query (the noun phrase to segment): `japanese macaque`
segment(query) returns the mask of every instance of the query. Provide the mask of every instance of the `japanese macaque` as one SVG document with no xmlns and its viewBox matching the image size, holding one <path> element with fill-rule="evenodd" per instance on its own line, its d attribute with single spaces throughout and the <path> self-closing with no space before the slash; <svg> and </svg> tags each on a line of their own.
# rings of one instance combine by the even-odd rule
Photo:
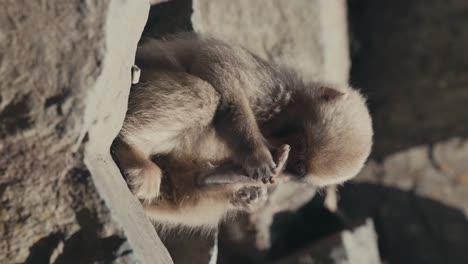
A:
<svg viewBox="0 0 468 264">
<path fill-rule="evenodd" d="M 230 210 L 250 210 L 263 200 L 266 192 L 264 183 L 272 183 L 281 178 L 312 183 L 318 186 L 341 183 L 355 176 L 362 167 L 370 152 L 373 132 L 370 117 L 364 99 L 358 91 L 348 87 L 304 82 L 293 72 L 277 65 L 270 64 L 241 47 L 231 45 L 212 38 L 191 34 L 179 34 L 165 40 L 147 40 L 137 50 L 136 64 L 142 69 L 140 82 L 132 87 L 126 118 L 115 145 L 115 152 L 132 191 L 141 200 L 149 217 L 160 223 L 193 227 L 214 227 Z"/>
</svg>

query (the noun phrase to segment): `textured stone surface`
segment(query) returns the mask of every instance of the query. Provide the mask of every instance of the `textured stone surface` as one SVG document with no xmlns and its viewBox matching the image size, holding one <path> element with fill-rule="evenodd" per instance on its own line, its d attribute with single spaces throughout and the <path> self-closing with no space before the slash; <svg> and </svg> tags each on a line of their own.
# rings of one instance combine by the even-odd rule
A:
<svg viewBox="0 0 468 264">
<path fill-rule="evenodd" d="M 130 79 L 130 71 L 136 46 L 148 9 L 148 3 L 144 1 L 72 1 L 60 2 L 26 1 L 8 1 L 0 4 L 0 131 L 0 263 L 107 263 L 111 262 L 120 263 L 153 263 L 156 258 L 163 263 L 170 263 L 168 256 L 148 221 L 144 218 L 142 210 L 131 196 L 109 155 L 110 144 L 122 123 Z"/>
<path fill-rule="evenodd" d="M 354 36 L 354 55 L 352 71 L 352 82 L 363 89 L 368 95 L 375 126 L 375 146 L 373 156 L 375 160 L 369 163 L 358 178 L 359 182 L 347 184 L 342 192 L 341 208 L 353 218 L 374 217 L 382 256 L 388 263 L 468 263 L 468 258 L 468 209 L 468 190 L 466 182 L 468 153 L 466 137 L 468 133 L 466 103 L 468 96 L 468 79 L 466 74 L 468 55 L 464 50 L 468 41 L 468 35 L 466 31 L 468 2 L 463 0 L 435 1 L 409 1 L 401 0 L 391 1 L 349 0 L 351 28 Z"/>
<path fill-rule="evenodd" d="M 143 33 L 143 37 L 160 38 L 170 34 L 181 32 L 193 31 L 191 22 L 192 10 L 192 0 L 178 0 L 176 1 L 164 1 L 159 4 L 151 6 L 147 23 Z"/>
<path fill-rule="evenodd" d="M 371 161 L 353 183 L 347 184 L 341 193 L 341 209 L 353 219 L 358 219 L 371 216 L 375 219 L 383 257 L 391 263 L 466 263 L 468 259 L 466 249 L 468 245 L 468 185 L 465 178 L 468 170 L 466 163 L 468 159 L 468 140 L 455 138 L 435 144 L 432 148 L 424 146 L 417 147 L 390 155 L 381 162 Z"/>
<path fill-rule="evenodd" d="M 206 264 L 211 263 L 215 264 L 217 259 L 217 232 L 205 233 L 207 232 L 198 232 L 178 232 L 175 234 L 162 234 L 161 239 L 169 252 L 174 262 L 178 264 Z"/>
<path fill-rule="evenodd" d="M 377 238 L 372 220 L 368 219 L 364 225 L 360 226 L 353 230 L 343 231 L 341 235 L 341 238 L 343 242 L 343 247 L 345 250 L 347 258 L 347 263 L 354 264 L 376 264 L 380 263 L 380 259 L 376 241 Z"/>
<path fill-rule="evenodd" d="M 300 264 L 319 264 L 323 263 L 338 264 L 377 264 L 381 263 L 376 242 L 377 238 L 372 220 L 367 219 L 365 223 L 356 227 L 351 230 L 345 230 L 331 235 L 301 250 L 293 255 L 273 263 L 278 264 L 291 264 L 295 263 Z"/>
<path fill-rule="evenodd" d="M 432 148 L 426 147 L 417 147 L 401 152 L 393 154 L 384 159 L 381 164 L 382 172 L 377 182 L 385 186 L 394 187 L 404 191 L 411 191 L 420 196 L 432 199 L 462 210 L 468 215 L 468 183 L 466 179 L 468 172 L 468 140 L 464 140 L 460 138 L 454 138 L 447 141 L 437 143 Z M 362 180 L 359 174 L 357 181 Z"/>
<path fill-rule="evenodd" d="M 351 28 L 358 43 L 352 69 L 352 83 L 362 88 L 368 96 L 375 127 L 375 138 L 374 155 L 382 158 L 388 154 L 415 146 L 434 143 L 457 136 L 468 137 L 468 111 L 466 111 L 466 103 L 468 99 L 468 77 L 467 73 L 468 55 L 465 51 L 468 41 L 468 33 L 465 29 L 468 22 L 468 2 L 464 0 L 455 0 L 441 1 L 437 0 L 419 1 L 396 0 L 392 1 L 350 0 Z"/>
<path fill-rule="evenodd" d="M 235 43 L 240 43 L 260 56 L 271 61 L 287 65 L 297 70 L 304 78 L 309 80 L 318 78 L 336 82 L 347 82 L 349 68 L 345 1 L 339 0 L 335 1 L 317 0 L 299 0 L 295 1 L 267 0 L 252 1 L 246 0 L 235 1 L 223 0 L 219 1 L 199 0 L 194 0 L 192 21 L 194 30 L 198 32 L 214 35 Z"/>
<path fill-rule="evenodd" d="M 298 71 L 305 80 L 319 79 L 339 83 L 347 82 L 349 67 L 345 1 L 310 0 L 288 1 L 272 0 L 253 1 L 245 0 L 237 1 L 223 0 L 219 1 L 199 0 L 193 0 L 193 9 L 192 23 L 194 31 L 215 36 L 233 43 L 240 44 L 267 60 L 278 63 L 287 65 Z M 276 213 L 284 210 L 293 211 L 311 199 L 315 192 L 314 187 L 296 184 L 284 184 L 271 193 L 268 205 L 261 211 L 249 217 L 255 231 L 254 238 L 248 239 L 259 249 L 267 249 L 270 245 L 270 226 Z M 250 232 L 244 227 L 244 232 Z"/>
</svg>

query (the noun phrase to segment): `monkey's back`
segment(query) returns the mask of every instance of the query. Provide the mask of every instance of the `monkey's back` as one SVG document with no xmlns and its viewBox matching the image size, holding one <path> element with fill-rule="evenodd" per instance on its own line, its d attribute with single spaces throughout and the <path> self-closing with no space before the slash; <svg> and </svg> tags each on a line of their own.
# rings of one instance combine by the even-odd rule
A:
<svg viewBox="0 0 468 264">
<path fill-rule="evenodd" d="M 177 153 L 179 159 L 196 159 L 208 161 L 225 160 L 229 154 L 226 146 L 219 138 L 213 126 L 213 122 L 219 103 L 219 96 L 211 85 L 197 77 L 183 72 L 142 71 L 141 82 L 133 87 L 130 93 L 127 113 L 120 136 L 129 143 L 137 144 L 145 148 L 145 155 Z"/>
<path fill-rule="evenodd" d="M 149 216 L 159 222 L 192 226 L 214 227 L 227 212 L 229 208 L 230 194 L 222 191 L 216 192 L 200 190 L 197 184 L 199 177 L 203 177 L 210 168 L 210 164 L 217 165 L 231 159 L 231 153 L 225 143 L 219 138 L 213 123 L 219 103 L 219 95 L 211 85 L 195 76 L 183 72 L 147 71 L 143 69 L 140 83 L 133 86 L 130 93 L 128 109 L 122 130 L 119 137 L 130 145 L 137 145 L 147 156 L 153 156 L 153 161 L 163 170 L 160 199 L 144 206 Z"/>
</svg>

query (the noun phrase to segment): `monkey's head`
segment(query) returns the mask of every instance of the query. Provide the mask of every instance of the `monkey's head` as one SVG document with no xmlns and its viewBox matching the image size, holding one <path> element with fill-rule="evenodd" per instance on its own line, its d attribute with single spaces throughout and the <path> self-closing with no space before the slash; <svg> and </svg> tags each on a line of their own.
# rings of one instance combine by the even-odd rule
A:
<svg viewBox="0 0 468 264">
<path fill-rule="evenodd" d="M 293 95 L 290 110 L 283 113 L 283 121 L 277 135 L 277 139 L 291 146 L 285 172 L 295 179 L 306 181 L 319 186 L 341 183 L 355 176 L 363 166 L 371 151 L 373 132 L 372 123 L 365 100 L 359 92 L 349 87 L 337 87 L 314 84 L 306 89 L 301 89 L 297 95 Z"/>
</svg>

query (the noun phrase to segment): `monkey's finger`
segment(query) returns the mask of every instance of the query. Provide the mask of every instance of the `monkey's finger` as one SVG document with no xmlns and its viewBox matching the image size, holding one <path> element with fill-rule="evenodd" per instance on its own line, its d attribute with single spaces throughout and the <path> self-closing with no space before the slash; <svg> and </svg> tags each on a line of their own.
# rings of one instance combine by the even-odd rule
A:
<svg viewBox="0 0 468 264">
<path fill-rule="evenodd" d="M 277 164 L 278 164 L 274 171 L 274 175 L 277 176 L 284 170 L 289 156 L 290 146 L 286 144 L 283 144 L 278 150 L 276 154 Z"/>
<path fill-rule="evenodd" d="M 222 174 L 213 174 L 203 178 L 199 183 L 202 185 L 208 185 L 225 184 L 246 183 L 253 183 L 256 181 L 255 180 L 247 176 L 242 175 L 235 173 L 226 173 Z"/>
</svg>

